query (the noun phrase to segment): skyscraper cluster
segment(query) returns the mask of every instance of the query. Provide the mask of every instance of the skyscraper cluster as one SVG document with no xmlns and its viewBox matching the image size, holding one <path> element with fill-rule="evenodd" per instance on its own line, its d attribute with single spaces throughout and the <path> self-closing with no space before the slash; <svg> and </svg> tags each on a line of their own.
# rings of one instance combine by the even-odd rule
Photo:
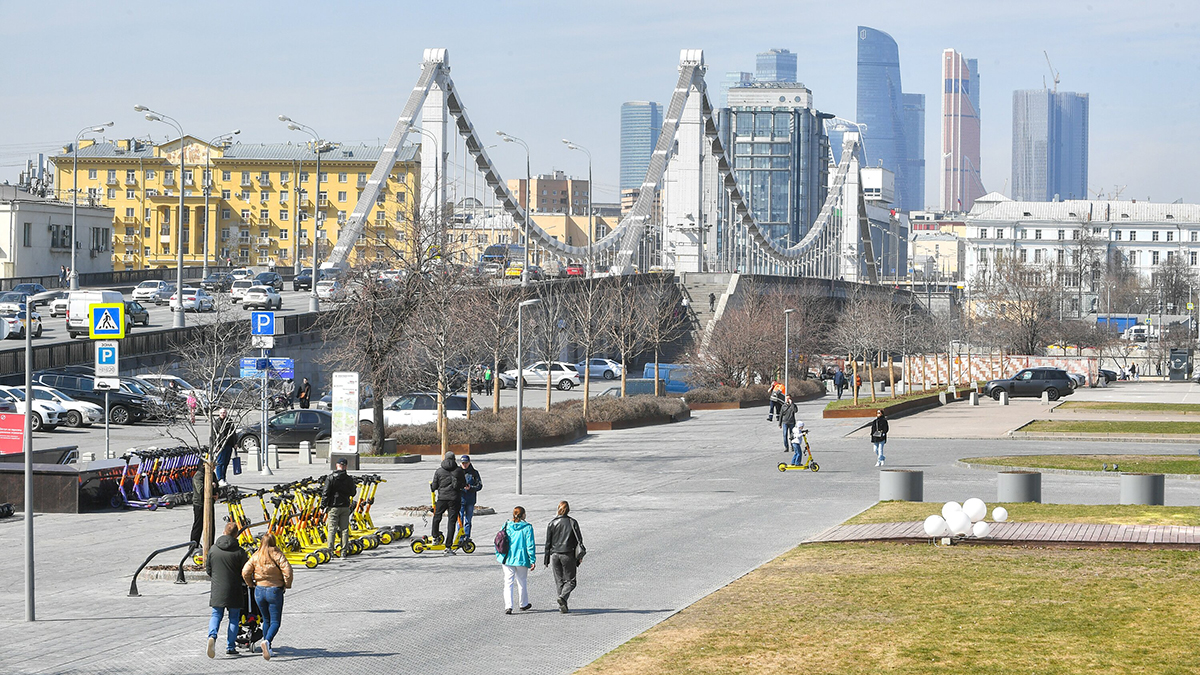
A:
<svg viewBox="0 0 1200 675">
<path fill-rule="evenodd" d="M 887 33 L 861 25 L 858 29 L 857 68 L 857 102 L 856 119 L 862 130 L 864 155 L 867 166 L 881 166 L 895 174 L 897 206 L 902 210 L 921 210 L 924 206 L 924 96 L 920 94 L 905 94 L 902 89 L 898 47 L 894 39 Z"/>
<path fill-rule="evenodd" d="M 1012 173 L 1012 198 L 1019 201 L 1050 201 L 1087 198 L 1089 97 L 1087 93 L 1059 92 L 1043 89 L 1013 91 Z"/>
<path fill-rule="evenodd" d="M 969 211 L 977 198 L 986 194 L 981 178 L 979 94 L 979 76 L 977 62 L 952 49 L 943 51 L 942 66 L 943 91 L 942 102 L 942 138 L 941 207 L 943 211 Z"/>
</svg>

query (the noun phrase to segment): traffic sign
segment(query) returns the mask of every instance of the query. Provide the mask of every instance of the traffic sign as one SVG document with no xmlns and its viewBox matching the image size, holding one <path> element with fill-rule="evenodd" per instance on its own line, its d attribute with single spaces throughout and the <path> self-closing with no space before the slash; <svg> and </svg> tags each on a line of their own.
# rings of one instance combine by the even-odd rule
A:
<svg viewBox="0 0 1200 675">
<path fill-rule="evenodd" d="M 1195 308 L 1194 303 L 1188 301 L 1187 306 L 1187 310 L 1192 312 Z"/>
<path fill-rule="evenodd" d="M 119 378 L 101 377 L 97 377 L 94 381 L 94 390 L 99 391 L 118 391 L 120 388 L 120 382 Z"/>
<path fill-rule="evenodd" d="M 255 311 L 251 313 L 251 334 L 257 336 L 276 335 L 276 325 L 274 312 L 264 311 Z"/>
<path fill-rule="evenodd" d="M 7 454 L 15 454 L 23 452 L 25 421 L 25 415 L 10 414 L 0 414 L 0 455 Z"/>
<path fill-rule="evenodd" d="M 121 339 L 125 337 L 124 303 L 106 303 L 89 305 L 89 335 L 91 339 L 109 340 L 116 339 Z"/>
<path fill-rule="evenodd" d="M 290 358 L 284 358 L 280 357 L 265 359 L 257 357 L 241 357 L 240 362 L 240 374 L 241 378 L 262 377 L 264 370 L 268 377 L 282 379 L 294 379 L 294 360 Z"/>
<path fill-rule="evenodd" d="M 251 347 L 259 349 L 274 349 L 274 335 L 252 335 L 251 342 Z"/>
<path fill-rule="evenodd" d="M 106 378 L 119 376 L 119 350 L 117 341 L 104 341 L 96 343 L 95 356 L 95 372 L 96 376 Z"/>
</svg>

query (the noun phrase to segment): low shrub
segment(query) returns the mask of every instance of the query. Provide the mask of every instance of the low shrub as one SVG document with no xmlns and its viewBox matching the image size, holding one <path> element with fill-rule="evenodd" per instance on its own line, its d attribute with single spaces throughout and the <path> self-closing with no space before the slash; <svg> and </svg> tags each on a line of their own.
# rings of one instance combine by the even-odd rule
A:
<svg viewBox="0 0 1200 675">
<path fill-rule="evenodd" d="M 450 444 L 471 444 L 516 441 L 516 408 L 502 408 L 497 415 L 487 411 L 473 412 L 470 420 L 462 419 L 449 419 L 448 435 Z M 550 411 L 527 407 L 523 411 L 524 438 L 528 440 L 565 435 L 587 430 L 581 409 L 555 403 Z M 440 443 L 436 423 L 421 425 L 401 425 L 389 427 L 386 432 L 387 437 L 395 439 L 399 445 L 435 445 Z"/>
<path fill-rule="evenodd" d="M 823 381 L 811 379 L 797 381 L 793 380 L 791 383 L 791 392 L 794 398 L 806 398 L 824 394 L 826 390 Z"/>
<path fill-rule="evenodd" d="M 689 410 L 687 404 L 678 397 L 658 397 L 651 395 L 620 397 L 605 396 L 595 398 L 589 403 L 587 422 L 618 422 L 631 421 L 650 417 L 671 416 L 681 414 Z"/>
<path fill-rule="evenodd" d="M 684 394 L 684 398 L 687 403 L 713 403 L 759 401 L 768 400 L 770 388 L 768 385 L 760 385 L 756 384 L 745 387 L 735 387 L 723 386 L 692 389 Z"/>
</svg>

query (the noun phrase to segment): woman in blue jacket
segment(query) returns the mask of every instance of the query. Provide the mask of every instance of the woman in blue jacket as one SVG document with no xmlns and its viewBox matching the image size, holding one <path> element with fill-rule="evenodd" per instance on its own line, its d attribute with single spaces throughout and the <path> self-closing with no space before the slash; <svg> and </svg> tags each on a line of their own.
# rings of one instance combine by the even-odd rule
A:
<svg viewBox="0 0 1200 675">
<path fill-rule="evenodd" d="M 496 558 L 503 565 L 504 575 L 505 614 L 512 614 L 514 582 L 518 595 L 518 605 L 521 611 L 528 611 L 532 606 L 528 599 L 527 572 L 536 568 L 536 553 L 533 527 L 526 521 L 526 510 L 518 505 L 513 510 L 512 520 L 505 523 L 505 528 L 508 544 L 507 553 L 496 552 Z"/>
</svg>

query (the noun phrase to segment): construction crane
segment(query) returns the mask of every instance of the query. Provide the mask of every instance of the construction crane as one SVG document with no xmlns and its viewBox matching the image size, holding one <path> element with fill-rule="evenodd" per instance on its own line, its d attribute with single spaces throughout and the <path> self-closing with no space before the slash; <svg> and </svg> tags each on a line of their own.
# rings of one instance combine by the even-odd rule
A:
<svg viewBox="0 0 1200 675">
<path fill-rule="evenodd" d="M 1053 79 L 1054 87 L 1053 91 L 1057 93 L 1057 86 L 1060 81 L 1059 72 L 1055 70 L 1049 58 L 1048 53 L 1044 50 L 1043 52 L 1050 71 Z M 1044 88 L 1045 86 L 1045 79 L 1044 81 Z"/>
</svg>

